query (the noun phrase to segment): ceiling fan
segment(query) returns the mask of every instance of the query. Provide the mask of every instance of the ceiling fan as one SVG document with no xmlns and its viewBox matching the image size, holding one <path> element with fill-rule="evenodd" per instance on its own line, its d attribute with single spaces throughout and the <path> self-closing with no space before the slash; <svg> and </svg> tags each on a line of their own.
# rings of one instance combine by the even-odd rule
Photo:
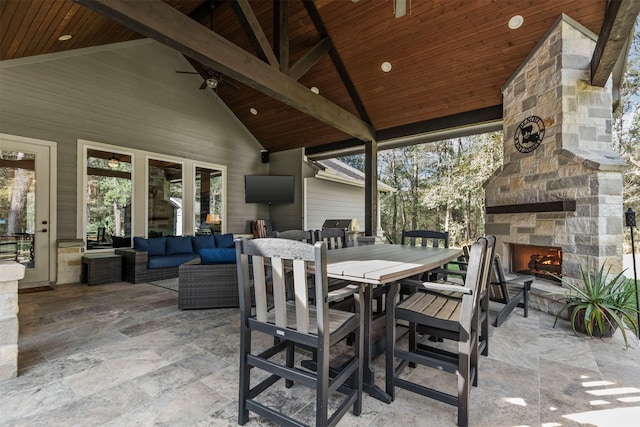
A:
<svg viewBox="0 0 640 427">
<path fill-rule="evenodd" d="M 199 88 L 201 90 L 208 88 L 212 89 L 217 90 L 219 85 L 225 85 L 229 87 L 235 89 L 239 89 L 236 85 L 225 79 L 222 74 L 212 69 L 205 70 L 207 78 L 203 82 Z M 190 71 L 176 71 L 176 73 L 183 74 L 196 74 L 200 75 L 200 72 Z"/>
</svg>

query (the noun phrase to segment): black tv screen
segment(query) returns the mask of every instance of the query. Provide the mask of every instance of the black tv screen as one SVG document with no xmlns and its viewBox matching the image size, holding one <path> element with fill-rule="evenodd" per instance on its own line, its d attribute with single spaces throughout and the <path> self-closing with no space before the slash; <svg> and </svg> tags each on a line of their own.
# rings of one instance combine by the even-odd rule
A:
<svg viewBox="0 0 640 427">
<path fill-rule="evenodd" d="M 245 178 L 245 203 L 294 203 L 294 176 L 259 175 L 247 175 Z"/>
</svg>

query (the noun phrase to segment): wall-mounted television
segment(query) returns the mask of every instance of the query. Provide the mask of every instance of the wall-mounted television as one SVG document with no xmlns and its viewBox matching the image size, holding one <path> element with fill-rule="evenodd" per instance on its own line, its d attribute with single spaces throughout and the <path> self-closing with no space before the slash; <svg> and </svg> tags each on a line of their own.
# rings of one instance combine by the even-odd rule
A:
<svg viewBox="0 0 640 427">
<path fill-rule="evenodd" d="M 289 175 L 285 176 L 269 175 L 245 175 L 245 203 L 266 203 L 270 204 L 279 203 L 294 203 L 294 177 Z"/>
</svg>

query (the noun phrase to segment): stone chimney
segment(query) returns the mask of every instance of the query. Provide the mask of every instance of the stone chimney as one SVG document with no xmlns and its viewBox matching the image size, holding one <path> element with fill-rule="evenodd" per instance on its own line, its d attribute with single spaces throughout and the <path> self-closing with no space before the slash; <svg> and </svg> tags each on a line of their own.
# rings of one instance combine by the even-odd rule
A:
<svg viewBox="0 0 640 427">
<path fill-rule="evenodd" d="M 596 35 L 563 14 L 555 23 L 503 87 L 503 114 L 504 162 L 502 168 L 485 182 L 486 200 L 486 232 L 497 236 L 497 253 L 503 256 L 505 268 L 509 264 L 512 245 L 527 245 L 561 248 L 562 254 L 562 276 L 568 279 L 579 279 L 579 265 L 585 266 L 588 258 L 594 270 L 604 263 L 618 273 L 622 268 L 623 220 L 622 195 L 622 172 L 626 165 L 612 146 L 612 114 L 611 79 L 604 88 L 590 86 L 590 61 L 595 47 Z"/>
</svg>

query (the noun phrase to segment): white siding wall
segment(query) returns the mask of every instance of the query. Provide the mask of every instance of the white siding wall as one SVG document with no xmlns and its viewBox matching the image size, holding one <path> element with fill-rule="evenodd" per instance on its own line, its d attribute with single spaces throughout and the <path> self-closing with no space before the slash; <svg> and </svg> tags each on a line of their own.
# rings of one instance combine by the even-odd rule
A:
<svg viewBox="0 0 640 427">
<path fill-rule="evenodd" d="M 249 231 L 248 220 L 267 217 L 268 207 L 244 204 L 244 174 L 268 174 L 268 166 L 260 162 L 260 145 L 211 90 L 197 90 L 202 80 L 198 75 L 176 74 L 176 70 L 190 70 L 185 59 L 173 50 L 147 39 L 113 45 L 0 62 L 0 132 L 9 134 L 55 141 L 58 148 L 57 230 L 59 239 L 76 238 L 77 140 L 82 139 L 226 165 L 228 169 L 227 198 L 228 232 L 244 233 Z"/>
<path fill-rule="evenodd" d="M 306 220 L 305 229 L 321 229 L 325 220 L 330 219 L 358 219 L 361 229 L 364 230 L 364 188 L 316 178 L 306 178 Z"/>
</svg>

